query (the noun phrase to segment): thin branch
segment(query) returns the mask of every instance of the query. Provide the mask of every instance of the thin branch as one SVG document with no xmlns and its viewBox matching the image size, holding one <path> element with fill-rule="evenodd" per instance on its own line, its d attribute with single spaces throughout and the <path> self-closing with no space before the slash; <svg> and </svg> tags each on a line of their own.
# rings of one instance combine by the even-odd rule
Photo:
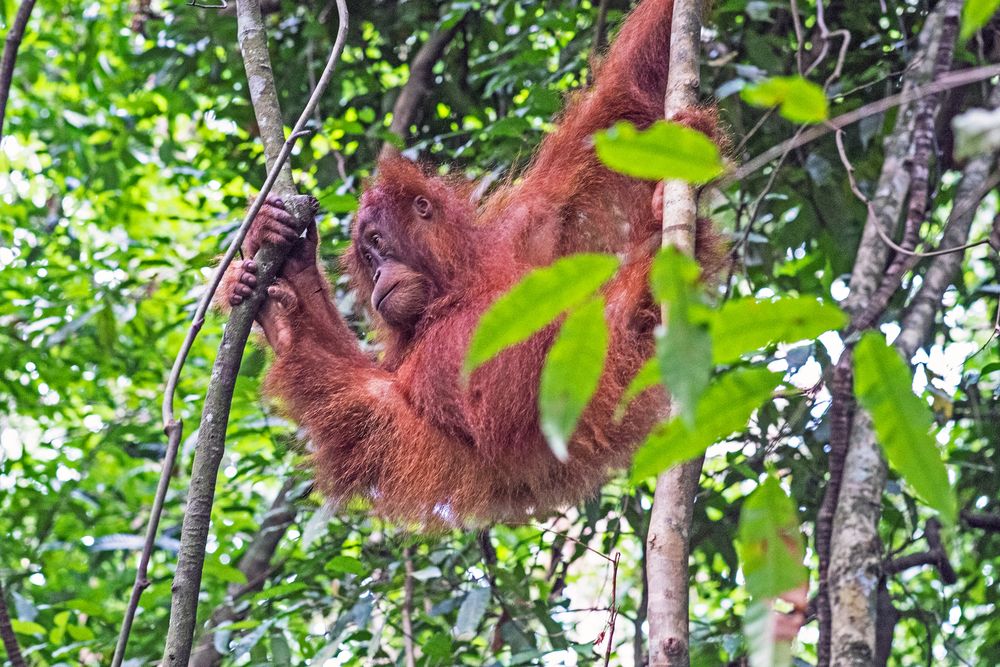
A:
<svg viewBox="0 0 1000 667">
<path fill-rule="evenodd" d="M 31 13 L 37 0 L 23 0 L 7 33 L 2 58 L 0 58 L 0 140 L 3 136 L 3 128 L 5 113 L 13 78 L 13 73 L 18 51 Z"/>
<path fill-rule="evenodd" d="M 704 459 L 703 455 L 664 471 L 657 479 L 646 542 L 646 576 L 650 594 L 646 605 L 649 628 L 649 667 L 687 666 L 690 658 L 689 644 L 688 565 L 693 504 Z M 705 5 L 698 0 L 677 0 L 674 4 L 670 42 L 668 77 L 664 105 L 665 118 L 672 118 L 678 112 L 697 105 L 700 82 L 699 66 L 701 23 Z M 694 188 L 683 181 L 673 180 L 663 184 L 663 246 L 676 248 L 688 256 L 694 256 L 697 215 L 697 197 Z M 666 305 L 661 308 L 661 319 L 665 327 L 669 325 Z"/>
<path fill-rule="evenodd" d="M 280 541 L 295 520 L 297 513 L 295 503 L 302 495 L 292 495 L 293 488 L 302 482 L 293 477 L 286 480 L 262 520 L 260 527 L 241 558 L 237 567 L 245 575 L 246 583 L 229 585 L 226 600 L 214 610 L 208 623 L 210 630 L 244 619 L 250 610 L 249 606 L 238 607 L 238 603 L 243 597 L 261 591 L 265 583 L 275 570 L 271 563 Z M 222 656 L 216 649 L 215 632 L 211 630 L 205 634 L 192 654 L 189 667 L 215 667 L 220 663 Z"/>
<path fill-rule="evenodd" d="M 394 104 L 392 113 L 393 117 L 388 131 L 404 140 L 407 138 L 410 126 L 416 118 L 417 113 L 433 82 L 433 68 L 443 55 L 445 50 L 461 28 L 464 19 L 457 21 L 447 29 L 437 31 L 431 35 L 415 54 L 409 65 L 409 77 Z M 391 141 L 385 141 L 379 156 L 385 158 L 399 153 L 397 148 Z"/>
<path fill-rule="evenodd" d="M 402 612 L 402 630 L 404 645 L 405 667 L 415 667 L 416 663 L 415 649 L 413 638 L 412 610 L 413 606 L 414 582 L 412 556 L 410 547 L 404 547 L 403 554 L 405 574 L 404 583 L 404 596 Z"/>
<path fill-rule="evenodd" d="M 746 178 L 786 152 L 807 144 L 825 135 L 868 117 L 882 113 L 894 107 L 907 104 L 920 98 L 985 80 L 1000 75 L 1000 65 L 995 64 L 949 73 L 930 83 L 876 101 L 836 117 L 820 125 L 814 126 L 804 132 L 769 149 L 711 184 L 720 188 L 725 188 Z"/>
<path fill-rule="evenodd" d="M 933 565 L 939 572 L 942 581 L 949 585 L 956 583 L 957 575 L 948 558 L 947 550 L 941 540 L 940 533 L 941 525 L 937 519 L 932 518 L 928 520 L 925 526 L 925 535 L 929 550 L 895 558 L 885 563 L 883 570 L 884 574 L 891 575 L 903 572 L 911 568 L 926 565 Z"/>
<path fill-rule="evenodd" d="M 284 133 L 271 72 L 259 6 L 249 1 L 246 15 L 241 15 L 240 39 L 268 167 L 268 175 L 197 308 L 190 328 L 168 378 L 162 409 L 168 447 L 132 595 L 116 648 L 113 667 L 121 664 L 142 590 L 147 586 L 146 572 L 182 432 L 182 423 L 174 416 L 173 399 L 183 366 L 226 269 L 236 254 L 271 188 L 277 185 L 277 192 L 287 197 L 289 208 L 298 221 L 306 220 L 308 202 L 296 200 L 291 171 L 285 164 L 298 138 L 306 134 L 305 125 L 330 81 L 346 39 L 347 11 L 344 0 L 337 0 L 340 22 L 335 44 L 319 82 L 287 139 L 282 140 Z M 259 287 L 251 297 L 233 309 L 215 363 L 202 417 L 175 581 L 171 619 L 164 659 L 165 664 L 187 665 L 191 649 L 207 532 L 218 467 L 223 451 L 233 388 L 252 322 L 264 298 L 266 288 L 278 274 L 285 252 L 266 245 L 257 254 Z M 271 98 L 265 112 L 258 97 L 268 92 Z M 250 61 L 255 54 L 259 58 L 255 64 Z"/>
<path fill-rule="evenodd" d="M 992 513 L 977 512 L 969 510 L 963 510 L 960 514 L 962 521 L 970 527 L 984 530 L 992 532 L 1000 532 L 1000 514 Z"/>
<path fill-rule="evenodd" d="M 0 581 L 0 638 L 7 654 L 7 659 L 10 663 L 12 667 L 28 667 L 24 659 L 13 628 L 6 599 L 6 595 L 2 581 Z"/>
</svg>

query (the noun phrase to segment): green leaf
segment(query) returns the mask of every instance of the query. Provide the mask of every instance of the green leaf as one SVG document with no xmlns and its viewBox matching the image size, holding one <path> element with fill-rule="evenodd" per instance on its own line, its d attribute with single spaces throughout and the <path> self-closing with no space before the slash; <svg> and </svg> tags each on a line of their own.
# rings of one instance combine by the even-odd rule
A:
<svg viewBox="0 0 1000 667">
<path fill-rule="evenodd" d="M 765 79 L 755 84 L 744 87 L 741 92 L 742 99 L 751 106 L 766 107 L 779 106 L 779 113 L 785 118 L 796 123 L 818 123 L 828 119 L 828 102 L 822 87 L 799 76 L 778 76 Z"/>
<path fill-rule="evenodd" d="M 683 254 L 675 248 L 670 247 L 661 249 L 654 258 L 650 273 L 650 282 L 652 291 L 656 299 L 669 305 L 673 311 L 680 305 L 685 308 L 694 300 L 700 297 L 700 293 L 696 291 L 700 269 L 695 260 Z"/>
<path fill-rule="evenodd" d="M 769 398 L 781 379 L 781 374 L 757 368 L 737 368 L 720 376 L 710 384 L 699 400 L 693 427 L 678 418 L 656 426 L 636 455 L 631 476 L 632 482 L 639 482 L 676 464 L 700 455 L 710 446 L 735 432 L 744 430 L 753 412 Z"/>
<path fill-rule="evenodd" d="M 639 131 L 629 122 L 619 122 L 611 128 L 597 133 L 594 137 L 596 152 L 601 161 L 611 169 L 634 177 L 651 180 L 678 179 L 697 184 L 706 183 L 722 173 L 724 168 L 717 145 L 703 133 L 676 122 L 658 121 L 646 130 Z"/>
<path fill-rule="evenodd" d="M 855 371 L 855 389 L 859 402 L 871 415 L 877 437 L 890 464 L 925 502 L 939 512 L 943 521 L 952 525 L 956 521 L 957 508 L 956 497 L 932 433 L 933 417 L 929 406 L 912 392 L 912 372 L 897 351 L 886 344 L 882 335 L 876 332 L 868 332 L 861 338 L 854 351 Z"/>
<path fill-rule="evenodd" d="M 985 25 L 996 12 L 1000 4 L 1000 0 L 966 0 L 963 7 L 961 21 L 961 39 L 966 40 Z"/>
<path fill-rule="evenodd" d="M 734 361 L 744 354 L 776 342 L 792 342 L 805 339 L 812 339 L 825 332 L 843 327 L 847 320 L 845 314 L 834 304 L 820 302 L 810 296 L 766 301 L 747 298 L 730 301 L 711 314 L 710 325 L 714 363 L 722 364 Z"/>
<path fill-rule="evenodd" d="M 342 555 L 337 555 L 330 560 L 326 565 L 324 569 L 329 572 L 338 572 L 359 575 L 365 574 L 367 570 L 362 562 L 358 559 L 350 556 Z"/>
<path fill-rule="evenodd" d="M 747 499 L 742 507 L 738 532 L 739 550 L 748 593 L 755 598 L 773 598 L 791 590 L 807 581 L 808 574 L 803 564 L 804 548 L 795 504 L 786 493 L 777 479 L 770 475 Z"/>
<path fill-rule="evenodd" d="M 32 635 L 45 635 L 45 628 L 41 625 L 34 622 L 24 621 L 17 619 L 11 619 L 11 624 L 14 631 L 19 634 Z"/>
<path fill-rule="evenodd" d="M 564 462 L 568 457 L 568 442 L 574 431 L 580 417 L 596 390 L 603 370 L 608 344 L 608 332 L 604 317 L 604 300 L 598 297 L 582 305 L 568 316 L 547 356 L 541 375 L 539 401 L 541 428 L 554 455 Z"/>
<path fill-rule="evenodd" d="M 460 640 L 467 641 L 475 638 L 480 623 L 487 609 L 491 596 L 491 591 L 489 587 L 483 586 L 474 588 L 464 598 L 458 612 L 455 628 L 456 638 Z"/>
<path fill-rule="evenodd" d="M 696 409 L 699 400 L 710 380 L 712 368 L 712 349 L 713 341 L 705 327 L 690 322 L 679 311 L 675 317 L 674 308 L 670 308 L 670 321 L 666 324 L 663 334 L 657 338 L 657 356 L 663 381 L 670 393 L 672 408 L 689 426 L 693 426 L 696 418 Z"/>
<path fill-rule="evenodd" d="M 787 667 L 792 665 L 791 641 L 776 641 L 775 636 L 775 623 L 777 616 L 771 600 L 753 600 L 747 607 L 744 617 L 744 632 L 747 642 L 749 667 Z"/>
<path fill-rule="evenodd" d="M 618 261 L 614 256 L 598 254 L 578 254 L 560 259 L 550 265 L 530 272 L 506 294 L 499 298 L 482 317 L 473 335 L 462 371 L 467 375 L 506 348 L 522 342 L 555 320 L 560 314 L 586 301 L 613 275 L 618 266 Z"/>
<path fill-rule="evenodd" d="M 624 416 L 630 403 L 643 392 L 658 385 L 661 381 L 659 361 L 655 358 L 648 359 L 633 378 L 623 395 L 615 411 L 615 421 L 620 421 Z"/>
</svg>

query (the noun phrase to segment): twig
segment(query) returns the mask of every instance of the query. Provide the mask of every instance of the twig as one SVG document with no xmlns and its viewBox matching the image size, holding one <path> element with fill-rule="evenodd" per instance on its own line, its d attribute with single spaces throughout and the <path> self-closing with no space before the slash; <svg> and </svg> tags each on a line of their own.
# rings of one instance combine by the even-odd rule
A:
<svg viewBox="0 0 1000 667">
<path fill-rule="evenodd" d="M 612 581 L 611 602 L 609 611 L 607 643 L 604 663 L 605 667 L 609 667 L 613 648 L 613 639 L 616 621 L 618 616 L 617 593 L 617 583 L 618 571 L 621 554 L 616 551 L 612 561 Z"/>
<path fill-rule="evenodd" d="M 930 518 L 925 525 L 925 535 L 928 545 L 928 551 L 908 555 L 895 558 L 885 563 L 883 570 L 884 574 L 889 575 L 900 573 L 910 568 L 925 565 L 934 565 L 938 570 L 942 581 L 949 586 L 957 581 L 957 575 L 948 558 L 947 550 L 941 541 L 940 532 L 941 525 L 937 519 Z"/>
<path fill-rule="evenodd" d="M 882 113 L 896 106 L 903 105 L 923 97 L 981 81 L 1000 75 L 1000 65 L 989 65 L 964 70 L 947 74 L 930 83 L 876 101 L 836 117 L 823 124 L 814 126 L 802 133 L 773 147 L 710 184 L 720 188 L 725 188 L 746 178 L 786 152 L 807 144 L 831 132 L 842 128 L 868 117 Z"/>
<path fill-rule="evenodd" d="M 3 136 L 3 127 L 6 108 L 12 83 L 13 73 L 18 51 L 31 13 L 35 4 L 36 0 L 23 0 L 7 33 L 2 58 L 0 58 L 0 140 Z"/>
<path fill-rule="evenodd" d="M 412 614 L 413 594 L 414 590 L 413 566 L 410 547 L 406 546 L 403 551 L 405 575 L 404 582 L 404 596 L 402 612 L 402 630 L 404 645 L 405 667 L 415 667 L 416 663 L 413 635 Z"/>
<path fill-rule="evenodd" d="M 28 667 L 21 652 L 12 624 L 6 599 L 6 595 L 2 581 L 0 581 L 0 638 L 7 654 L 7 659 L 10 663 L 12 667 Z"/>
<path fill-rule="evenodd" d="M 192 477 L 189 505 L 182 530 L 182 543 L 174 589 L 174 602 L 177 614 L 172 613 L 165 660 L 169 664 L 186 665 L 191 649 L 206 539 L 218 464 L 223 452 L 226 427 L 235 379 L 252 322 L 264 298 L 264 291 L 280 270 L 284 252 L 266 245 L 257 254 L 259 287 L 251 297 L 233 309 L 213 370 L 213 378 L 206 397 Z M 290 170 L 285 164 L 298 138 L 306 134 L 305 125 L 330 81 L 346 39 L 347 10 L 343 0 L 338 0 L 340 23 L 335 44 L 319 82 L 289 136 L 282 144 L 283 129 L 269 64 L 255 75 L 264 81 L 251 81 L 251 93 L 269 89 L 274 100 L 270 116 L 277 125 L 276 129 L 268 125 L 255 104 L 268 166 L 267 177 L 216 271 L 196 310 L 191 326 L 175 360 L 165 388 L 162 411 L 168 445 L 131 597 L 123 622 L 112 666 L 121 665 L 141 593 L 148 585 L 147 570 L 183 427 L 174 414 L 173 399 L 182 369 L 224 273 L 239 249 L 267 195 L 276 184 L 290 196 L 295 193 Z M 250 74 L 250 64 L 244 42 L 254 37 L 258 39 L 258 53 L 267 61 L 267 47 L 258 5 L 250 3 L 255 9 L 259 35 L 249 36 L 241 29 L 241 45 Z M 288 204 L 297 219 L 304 219 L 303 203 L 290 198 Z M 271 86 L 254 86 L 269 81 Z M 181 568 L 182 563 L 190 567 L 190 571 Z"/>
</svg>

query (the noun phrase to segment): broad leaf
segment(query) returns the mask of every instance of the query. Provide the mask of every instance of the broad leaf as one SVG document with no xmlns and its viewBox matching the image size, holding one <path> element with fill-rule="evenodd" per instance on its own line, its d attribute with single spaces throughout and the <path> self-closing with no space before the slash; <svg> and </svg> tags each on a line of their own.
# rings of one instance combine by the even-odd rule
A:
<svg viewBox="0 0 1000 667">
<path fill-rule="evenodd" d="M 474 588 L 465 596 L 459 609 L 455 629 L 457 639 L 467 641 L 476 637 L 479 625 L 487 609 L 491 596 L 490 588 L 483 586 Z"/>
<path fill-rule="evenodd" d="M 630 403 L 643 392 L 656 386 L 661 382 L 661 376 L 658 358 L 653 358 L 646 361 L 633 378 L 620 400 L 615 412 L 615 419 L 619 422 L 624 416 Z"/>
<path fill-rule="evenodd" d="M 619 261 L 612 256 L 597 254 L 579 254 L 560 259 L 548 266 L 530 272 L 506 294 L 499 298 L 482 317 L 472 337 L 464 366 L 464 373 L 468 374 L 506 348 L 523 341 L 555 320 L 559 315 L 589 299 L 614 273 Z"/>
<path fill-rule="evenodd" d="M 695 409 L 711 377 L 712 365 L 712 349 L 713 341 L 705 327 L 689 322 L 686 317 L 674 316 L 674 310 L 670 308 L 671 315 L 662 335 L 657 339 L 657 355 L 664 384 L 670 393 L 673 410 L 692 427 L 696 418 Z"/>
<path fill-rule="evenodd" d="M 961 39 L 966 40 L 984 26 L 996 12 L 1000 6 L 1000 0 L 966 0 L 963 7 L 961 21 Z"/>
<path fill-rule="evenodd" d="M 779 107 L 779 113 L 785 118 L 796 123 L 820 123 L 828 118 L 828 102 L 822 87 L 799 76 L 778 76 L 765 79 L 755 84 L 747 86 L 741 91 L 741 97 L 748 104 L 760 107 Z"/>
<path fill-rule="evenodd" d="M 791 642 L 775 640 L 776 613 L 771 600 L 753 600 L 747 607 L 744 617 L 744 632 L 747 642 L 749 667 L 786 667 L 792 664 Z"/>
<path fill-rule="evenodd" d="M 701 293 L 697 288 L 700 269 L 695 260 L 683 254 L 675 248 L 662 248 L 654 258 L 650 273 L 650 283 L 653 294 L 656 299 L 669 305 L 674 312 L 679 305 L 686 309 L 692 301 L 700 301 Z"/>
<path fill-rule="evenodd" d="M 717 145 L 703 133 L 676 122 L 660 121 L 645 130 L 638 130 L 629 122 L 620 122 L 611 128 L 595 134 L 595 146 L 598 157 L 611 169 L 634 177 L 652 180 L 678 179 L 697 184 L 706 183 L 722 173 L 724 168 Z"/>
<path fill-rule="evenodd" d="M 767 301 L 746 298 L 730 301 L 711 314 L 710 327 L 713 349 L 713 361 L 717 364 L 731 363 L 744 354 L 776 342 L 792 342 L 805 339 L 812 339 L 827 331 L 840 328 L 846 324 L 846 316 L 837 306 L 808 297 L 798 297 Z"/>
<path fill-rule="evenodd" d="M 671 466 L 702 454 L 708 447 L 735 432 L 744 430 L 753 412 L 769 398 L 781 379 L 781 374 L 757 368 L 738 368 L 724 374 L 710 384 L 699 400 L 693 426 L 689 426 L 678 417 L 656 427 L 636 455 L 631 477 L 634 482 L 638 482 Z"/>
<path fill-rule="evenodd" d="M 773 598 L 789 591 L 807 581 L 808 574 L 803 564 L 804 550 L 796 507 L 777 479 L 770 475 L 747 499 L 742 507 L 738 531 L 740 555 L 748 592 L 755 598 Z"/>
<path fill-rule="evenodd" d="M 541 375 L 539 398 L 541 428 L 551 449 L 557 458 L 564 461 L 568 458 L 568 443 L 580 417 L 596 390 L 602 373 L 608 345 L 608 332 L 604 317 L 604 301 L 599 297 L 586 303 L 568 316 L 547 356 Z"/>
<path fill-rule="evenodd" d="M 932 433 L 933 417 L 928 405 L 912 392 L 912 372 L 897 351 L 886 344 L 882 335 L 876 332 L 868 332 L 861 338 L 854 351 L 855 371 L 855 389 L 859 402 L 870 413 L 878 439 L 890 464 L 925 502 L 939 512 L 943 521 L 954 524 L 957 512 L 956 497 Z"/>
<path fill-rule="evenodd" d="M 1000 147 L 1000 109 L 992 109 L 972 108 L 954 117 L 951 122 L 955 138 L 954 155 L 956 159 L 963 159 L 979 155 L 994 154 Z"/>
</svg>

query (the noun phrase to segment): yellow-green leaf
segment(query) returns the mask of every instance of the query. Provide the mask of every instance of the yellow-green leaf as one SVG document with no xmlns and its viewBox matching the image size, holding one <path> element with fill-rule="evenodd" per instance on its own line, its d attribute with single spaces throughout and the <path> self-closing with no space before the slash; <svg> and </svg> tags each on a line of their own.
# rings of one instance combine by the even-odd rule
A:
<svg viewBox="0 0 1000 667">
<path fill-rule="evenodd" d="M 611 169 L 634 177 L 651 180 L 678 179 L 697 184 L 706 183 L 722 173 L 724 168 L 717 145 L 703 133 L 676 122 L 659 121 L 645 130 L 638 130 L 629 122 L 620 122 L 611 128 L 595 134 L 595 146 L 598 157 Z"/>
<path fill-rule="evenodd" d="M 924 501 L 939 512 L 943 521 L 954 524 L 957 512 L 957 500 L 932 432 L 934 421 L 929 406 L 912 392 L 912 375 L 909 367 L 897 351 L 886 344 L 882 335 L 876 332 L 869 332 L 862 337 L 854 351 L 855 373 L 855 389 L 859 402 L 870 413 L 879 442 L 890 464 Z"/>
<path fill-rule="evenodd" d="M 799 76 L 777 76 L 768 78 L 743 88 L 740 95 L 744 101 L 752 106 L 765 107 L 779 107 L 779 113 L 785 118 L 796 123 L 820 123 L 828 118 L 828 102 L 822 87 Z"/>
<path fill-rule="evenodd" d="M 619 262 L 614 256 L 598 254 L 578 254 L 560 259 L 550 265 L 530 272 L 506 294 L 500 297 L 482 317 L 472 337 L 463 370 L 468 374 L 506 348 L 521 342 L 551 323 L 564 312 L 588 300 L 614 274 Z"/>
</svg>

